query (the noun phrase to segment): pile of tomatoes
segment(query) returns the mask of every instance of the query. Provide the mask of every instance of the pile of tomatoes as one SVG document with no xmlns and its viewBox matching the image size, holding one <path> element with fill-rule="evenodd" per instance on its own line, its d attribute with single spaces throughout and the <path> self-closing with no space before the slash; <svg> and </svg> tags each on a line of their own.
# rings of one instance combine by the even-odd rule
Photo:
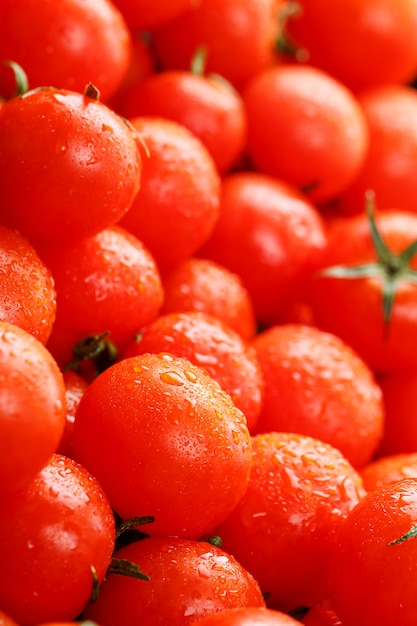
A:
<svg viewBox="0 0 417 626">
<path fill-rule="evenodd" d="M 0 626 L 66 626 L 74 622 L 102 626 L 296 626 L 415 626 L 417 622 L 417 251 L 417 52 L 417 4 L 409 0 L 0 0 Z"/>
</svg>

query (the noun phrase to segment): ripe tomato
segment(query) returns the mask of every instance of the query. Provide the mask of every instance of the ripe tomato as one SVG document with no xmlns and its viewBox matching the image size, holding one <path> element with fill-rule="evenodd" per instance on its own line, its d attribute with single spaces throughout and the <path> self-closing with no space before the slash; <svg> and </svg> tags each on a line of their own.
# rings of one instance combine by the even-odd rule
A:
<svg viewBox="0 0 417 626">
<path fill-rule="evenodd" d="M 343 626 L 343 625 L 336 613 L 332 609 L 325 606 L 319 605 L 315 605 L 309 609 L 305 616 L 299 621 L 306 626 Z"/>
<path fill-rule="evenodd" d="M 263 607 L 265 603 L 257 582 L 233 557 L 227 554 L 220 548 L 202 541 L 163 537 L 145 539 L 131 544 L 116 552 L 116 557 L 137 563 L 142 571 L 150 577 L 150 581 L 133 580 L 123 576 L 109 575 L 101 587 L 97 601 L 87 607 L 83 614 L 85 618 L 96 620 L 103 626 L 135 626 L 140 623 L 149 626 L 186 626 L 194 622 L 201 616 L 231 607 Z"/>
<path fill-rule="evenodd" d="M 184 359 L 163 353 L 141 355 L 119 361 L 105 371 L 92 382 L 79 403 L 74 424 L 74 455 L 102 484 L 114 509 L 123 518 L 152 515 L 155 519 L 154 523 L 142 526 L 141 530 L 152 535 L 168 535 L 197 538 L 207 532 L 228 515 L 243 494 L 248 483 L 251 460 L 251 443 L 244 415 L 235 406 L 231 398 L 206 371 Z"/>
<path fill-rule="evenodd" d="M 354 467 L 360 467 L 372 459 L 377 450 L 383 435 L 385 413 L 381 389 L 368 366 L 351 348 L 337 336 L 314 327 L 297 324 L 285 324 L 271 327 L 257 335 L 251 344 L 255 349 L 263 374 L 265 384 L 262 407 L 256 426 L 256 432 L 282 431 L 303 433 L 324 441 L 339 449 Z"/>
<path fill-rule="evenodd" d="M 192 4 L 192 0 L 113 0 L 114 5 L 121 11 L 132 32 L 137 32 L 143 30 L 152 30 L 172 20 L 186 11 Z"/>
<path fill-rule="evenodd" d="M 185 126 L 199 138 L 208 150 L 221 174 L 225 173 L 238 163 L 242 156 L 246 143 L 246 115 L 242 99 L 229 83 L 215 75 L 201 74 L 194 71 L 166 70 L 155 73 L 138 84 L 127 97 L 122 108 L 125 117 L 132 118 L 138 116 L 157 116 L 172 120 Z"/>
<path fill-rule="evenodd" d="M 193 622 L 196 626 L 298 626 L 300 623 L 287 614 L 269 609 L 265 607 L 246 607 L 240 608 L 227 609 L 209 614 Z"/>
<path fill-rule="evenodd" d="M 2 191 L 2 201 L 0 207 L 0 219 L 5 225 L 18 230 L 32 242 L 53 243 L 59 245 L 93 235 L 119 220 L 129 209 L 139 188 L 141 167 L 140 155 L 132 129 L 116 114 L 99 101 L 80 93 L 54 89 L 39 89 L 10 100 L 0 108 L 0 187 Z M 30 136 L 30 151 L 27 141 Z"/>
<path fill-rule="evenodd" d="M 400 480 L 406 478 L 417 478 L 417 452 L 413 452 L 405 453 L 398 453 L 380 457 L 373 460 L 363 467 L 360 472 L 366 490 L 369 491 Z"/>
<path fill-rule="evenodd" d="M 133 235 L 119 226 L 112 226 L 101 231 L 94 236 L 82 240 L 64 248 L 55 246 L 42 249 L 41 256 L 50 269 L 55 282 L 57 302 L 57 315 L 47 346 L 61 366 L 67 366 L 73 359 L 72 350 L 75 344 L 90 335 L 108 332 L 108 338 L 118 350 L 124 350 L 139 330 L 156 317 L 162 304 L 163 292 L 160 275 L 155 260 L 144 245 Z"/>
<path fill-rule="evenodd" d="M 164 301 L 160 312 L 164 314 L 173 312 L 200 311 L 215 316 L 232 328 L 245 340 L 253 339 L 257 329 L 253 304 L 250 296 L 240 277 L 223 266 L 209 259 L 191 257 L 162 274 L 162 280 L 164 295 Z"/>
<path fill-rule="evenodd" d="M 132 124 L 141 137 L 149 152 L 148 156 L 143 158 L 143 168 L 141 178 L 141 188 L 130 209 L 118 223 L 140 239 L 153 255 L 161 270 L 182 261 L 195 253 L 211 234 L 219 215 L 219 196 L 220 178 L 214 163 L 207 150 L 199 139 L 183 126 L 175 122 L 155 117 L 136 117 L 131 120 Z"/>
<path fill-rule="evenodd" d="M 227 519 L 214 530 L 221 537 L 224 550 L 233 555 L 258 581 L 269 607 L 283 611 L 288 611 L 304 605 L 309 606 L 322 601 L 327 597 L 329 560 L 337 533 L 343 525 L 348 514 L 357 504 L 365 494 L 361 478 L 339 450 L 323 442 L 301 434 L 273 432 L 254 436 L 252 440 L 253 450 L 253 460 L 249 484 L 243 496 Z"/>
<path fill-rule="evenodd" d="M 0 611 L 0 626 L 19 626 L 13 619 L 8 616 L 2 611 Z"/>
<path fill-rule="evenodd" d="M 244 171 L 230 174 L 224 177 L 222 181 L 219 218 L 211 236 L 198 252 L 199 256 L 213 260 L 239 275 L 250 294 L 258 322 L 267 325 L 279 315 L 281 309 L 294 294 L 299 293 L 315 268 L 316 258 L 319 252 L 326 245 L 326 233 L 321 215 L 305 196 L 290 185 L 260 173 Z"/>
<path fill-rule="evenodd" d="M 417 544 L 414 538 L 401 540 L 417 523 L 417 479 L 408 478 L 369 492 L 348 516 L 338 534 L 333 551 L 330 572 L 330 599 L 344 626 L 399 626 L 414 626 L 417 622 L 417 606 L 415 600 L 414 576 L 417 560 Z M 369 600 L 375 598 L 375 602 Z"/>
<path fill-rule="evenodd" d="M 0 264 L 2 277 L 0 283 L 0 320 L 15 324 L 37 338 L 42 344 L 46 344 L 51 333 L 56 314 L 56 297 L 52 275 L 30 242 L 16 231 L 0 225 Z"/>
<path fill-rule="evenodd" d="M 417 94 L 414 88 L 401 85 L 389 84 L 378 88 L 370 89 L 358 95 L 358 101 L 363 111 L 368 128 L 369 140 L 368 151 L 363 164 L 356 178 L 341 194 L 339 200 L 339 210 L 346 214 L 357 214 L 363 212 L 366 192 L 370 189 L 374 191 L 379 209 L 394 209 L 416 212 L 417 198 L 414 182 L 414 176 L 417 165 Z"/>
<path fill-rule="evenodd" d="M 247 117 L 248 131 L 247 150 L 252 163 L 257 170 L 286 181 L 304 191 L 313 202 L 322 203 L 339 196 L 355 179 L 365 159 L 368 146 L 368 131 L 361 107 L 350 91 L 341 83 L 326 73 L 313 67 L 292 65 L 276 65 L 256 74 L 242 92 Z"/>
<path fill-rule="evenodd" d="M 22 626 L 34 626 L 43 621 L 73 620 L 77 617 L 91 596 L 93 584 L 92 566 L 100 583 L 103 579 L 113 554 L 115 535 L 114 517 L 106 496 L 96 479 L 77 463 L 61 455 L 54 455 L 46 466 L 30 482 L 24 489 L 2 501 L 2 514 L 0 518 L 0 542 L 3 566 L 0 571 L 0 605 Z"/>
<path fill-rule="evenodd" d="M 52 454 L 56 451 L 64 429 L 65 421 L 65 388 L 62 375 L 55 361 L 45 347 L 34 337 L 19 327 L 7 322 L 0 321 L 0 440 L 1 444 L 0 465 L 0 497 L 13 493 L 23 488 L 46 463 Z"/>
<path fill-rule="evenodd" d="M 386 415 L 385 420 L 384 434 L 379 451 L 382 456 L 401 453 L 417 453 L 417 424 L 415 418 L 417 407 L 417 372 L 413 369 L 408 371 L 401 370 L 382 377 L 380 383 L 383 394 Z"/>
<path fill-rule="evenodd" d="M 411 82 L 417 71 L 417 42 L 414 35 L 417 27 L 417 8 L 414 0 L 339 0 L 335 3 L 331 0 L 297 0 L 299 10 L 293 12 L 287 23 L 287 34 L 295 47 L 303 50 L 308 63 L 329 73 L 356 91 L 375 85 Z"/>
<path fill-rule="evenodd" d="M 261 69 L 274 64 L 276 60 L 275 45 L 279 30 L 279 22 L 277 18 L 279 7 L 283 4 L 281 0 L 202 0 L 197 3 L 193 3 L 189 10 L 154 32 L 156 51 L 163 68 L 188 70 L 196 50 L 203 44 L 207 50 L 207 71 L 219 74 L 239 89 L 255 74 Z"/>
<path fill-rule="evenodd" d="M 27 75 L 31 88 L 49 85 L 59 88 L 82 92 L 88 82 L 93 82 L 100 91 L 103 101 L 107 100 L 119 86 L 127 70 L 131 52 L 131 36 L 125 22 L 113 3 L 107 0 L 61 0 L 57 3 L 46 0 L 1 0 L 0 7 L 1 18 L 0 25 L 0 60 L 11 59 L 22 67 Z M 6 97 L 10 97 L 14 91 L 11 72 L 0 66 L 0 93 Z"/>
<path fill-rule="evenodd" d="M 250 346 L 232 329 L 216 318 L 202 312 L 186 312 L 162 315 L 143 328 L 137 339 L 129 345 L 126 351 L 122 353 L 121 358 L 133 357 L 139 354 L 169 352 L 173 355 L 187 359 L 195 365 L 205 369 L 231 397 L 234 403 L 245 415 L 249 432 L 255 429 L 262 403 L 264 384 L 261 368 L 258 362 L 254 348 Z"/>
<path fill-rule="evenodd" d="M 372 212 L 338 220 L 333 225 L 328 235 L 328 241 L 320 263 L 322 271 L 317 272 L 312 282 L 309 300 L 311 305 L 315 324 L 325 331 L 338 335 L 364 359 L 375 373 L 416 368 L 417 360 L 414 346 L 417 339 L 417 326 L 415 312 L 417 304 L 417 288 L 413 274 L 416 263 L 413 252 L 417 234 L 417 218 L 415 213 L 387 209 L 379 212 L 373 217 Z"/>
</svg>

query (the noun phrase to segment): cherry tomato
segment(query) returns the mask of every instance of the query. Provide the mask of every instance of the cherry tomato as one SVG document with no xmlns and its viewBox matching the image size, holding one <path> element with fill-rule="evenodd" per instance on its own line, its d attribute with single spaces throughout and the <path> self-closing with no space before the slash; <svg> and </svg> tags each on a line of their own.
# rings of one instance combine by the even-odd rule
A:
<svg viewBox="0 0 417 626">
<path fill-rule="evenodd" d="M 390 483 L 398 481 L 405 478 L 417 478 L 417 452 L 413 452 L 407 453 L 403 453 L 391 454 L 377 458 L 370 462 L 361 469 L 360 473 L 366 489 L 368 491 L 381 487 Z"/>
<path fill-rule="evenodd" d="M 7 322 L 0 321 L 0 431 L 1 450 L 0 459 L 0 497 L 13 493 L 24 487 L 42 468 L 57 448 L 63 432 L 65 423 L 65 388 L 62 375 L 55 361 L 47 349 L 34 337 L 19 327 Z"/>
<path fill-rule="evenodd" d="M 128 67 L 131 51 L 131 35 L 122 16 L 113 3 L 107 0 L 61 0 L 57 3 L 46 0 L 1 0 L 0 11 L 2 18 L 0 22 L 0 60 L 12 60 L 20 65 L 27 74 L 30 88 L 34 88 L 49 85 L 58 88 L 82 92 L 87 83 L 93 82 L 100 91 L 103 101 L 107 100 L 119 86 L 123 79 Z M 7 98 L 14 93 L 14 84 L 11 73 L 2 66 L 0 70 L 0 93 Z"/>
<path fill-rule="evenodd" d="M 379 210 L 393 209 L 416 212 L 417 196 L 414 184 L 414 175 L 417 164 L 417 92 L 409 86 L 390 84 L 373 89 L 369 89 L 358 95 L 358 101 L 364 113 L 368 128 L 369 140 L 368 151 L 363 164 L 357 176 L 341 194 L 339 200 L 339 210 L 344 214 L 354 214 L 363 213 L 365 202 L 365 195 L 368 190 L 373 190 Z"/>
<path fill-rule="evenodd" d="M 222 180 L 219 218 L 211 236 L 198 252 L 199 256 L 213 260 L 239 275 L 250 294 L 257 319 L 261 324 L 268 325 L 278 316 L 283 306 L 295 293 L 299 293 L 315 268 L 316 258 L 326 242 L 326 234 L 322 218 L 318 211 L 303 194 L 290 185 L 266 175 L 257 172 L 243 171 L 227 175 Z"/>
<path fill-rule="evenodd" d="M 292 65 L 276 65 L 256 74 L 242 92 L 247 117 L 248 131 L 247 150 L 252 163 L 257 170 L 281 179 L 304 191 L 313 202 L 322 203 L 338 196 L 355 180 L 365 159 L 368 146 L 368 131 L 364 114 L 358 102 L 344 85 L 326 73 L 313 67 Z"/>
<path fill-rule="evenodd" d="M 282 431 L 303 433 L 324 441 L 339 449 L 354 467 L 360 467 L 371 460 L 377 450 L 383 435 L 385 413 L 381 389 L 369 367 L 351 348 L 337 336 L 314 327 L 294 324 L 284 324 L 266 329 L 255 337 L 252 343 L 262 370 L 265 383 L 262 408 L 256 426 L 256 432 Z"/>
<path fill-rule="evenodd" d="M 287 33 L 293 46 L 300 50 L 308 63 L 324 70 L 356 91 L 376 85 L 411 82 L 417 71 L 417 42 L 414 35 L 417 27 L 417 8 L 414 0 L 340 0 L 336 3 L 329 0 L 297 0 L 298 10 L 294 11 L 287 23 Z"/>
<path fill-rule="evenodd" d="M 291 611 L 301 606 L 309 606 L 324 600 L 328 593 L 328 571 L 330 557 L 337 533 L 342 528 L 348 514 L 358 503 L 365 493 L 360 476 L 337 448 L 302 434 L 271 432 L 252 437 L 253 461 L 249 483 L 244 495 L 227 519 L 215 529 L 215 534 L 221 536 L 223 549 L 234 556 L 258 581 L 268 606 L 277 610 Z"/>
<path fill-rule="evenodd" d="M 242 99 L 227 81 L 216 76 L 200 73 L 196 71 L 166 70 L 154 74 L 139 83 L 126 98 L 122 109 L 125 116 L 131 118 L 138 116 L 158 116 L 178 122 L 194 133 L 202 142 L 208 150 L 221 174 L 225 173 L 238 163 L 242 156 L 246 143 L 246 115 Z"/>
<path fill-rule="evenodd" d="M 103 580 L 113 553 L 115 538 L 115 524 L 113 514 L 105 494 L 96 479 L 77 463 L 61 455 L 54 455 L 46 466 L 31 481 L 26 487 L 14 495 L 2 501 L 2 514 L 0 518 L 0 540 L 3 566 L 0 573 L 0 605 L 22 626 L 34 626 L 43 621 L 73 620 L 77 617 L 91 596 L 93 587 L 93 568 L 99 582 Z"/>
<path fill-rule="evenodd" d="M 156 317 L 162 304 L 163 292 L 159 270 L 153 257 L 140 240 L 118 225 L 104 229 L 94 236 L 82 240 L 64 248 L 55 246 L 42 249 L 41 255 L 53 275 L 57 297 L 57 315 L 47 346 L 61 366 L 67 366 L 73 359 L 72 350 L 76 343 L 91 335 L 109 332 L 108 340 L 112 342 L 117 350 L 124 350 L 139 330 Z"/>
<path fill-rule="evenodd" d="M 63 377 L 66 393 L 66 418 L 64 430 L 56 453 L 73 458 L 73 430 L 76 410 L 81 398 L 88 387 L 89 383 L 86 379 L 75 371 L 71 370 L 67 370 L 63 372 Z"/>
<path fill-rule="evenodd" d="M 343 625 L 336 613 L 332 609 L 322 605 L 316 605 L 310 608 L 305 616 L 299 621 L 306 626 L 343 626 Z"/>
<path fill-rule="evenodd" d="M 239 89 L 259 70 L 276 62 L 275 44 L 279 32 L 278 9 L 283 4 L 281 0 L 202 0 L 197 3 L 193 3 L 189 10 L 156 30 L 154 34 L 156 50 L 163 68 L 188 70 L 195 52 L 203 44 L 207 51 L 207 71 L 219 74 Z"/>
<path fill-rule="evenodd" d="M 49 270 L 40 258 L 38 253 L 29 241 L 17 232 L 13 230 L 0 225 L 0 264 L 2 275 L 0 286 L 0 319 L 16 325 L 25 330 L 38 339 L 42 344 L 46 343 L 52 331 L 52 327 L 56 316 L 56 296 L 53 279 Z"/>
<path fill-rule="evenodd" d="M 148 626 L 186 626 L 194 622 L 201 616 L 231 607 L 263 607 L 265 603 L 257 582 L 235 559 L 220 548 L 202 541 L 162 537 L 144 539 L 129 545 L 116 552 L 115 557 L 137 563 L 141 570 L 150 577 L 150 581 L 134 580 L 120 575 L 109 575 L 101 587 L 97 601 L 87 607 L 83 614 L 85 618 L 96 620 L 103 626 L 135 626 L 142 623 Z"/>
<path fill-rule="evenodd" d="M 140 182 L 141 162 L 135 136 L 130 127 L 118 116 L 98 100 L 84 94 L 54 89 L 39 89 L 9 100 L 0 110 L 0 187 L 2 191 L 2 201 L 0 207 L 0 219 L 5 225 L 18 230 L 32 242 L 53 243 L 59 245 L 93 235 L 118 221 L 129 209 L 138 191 Z M 30 151 L 28 147 L 28 137 L 30 137 Z"/>
<path fill-rule="evenodd" d="M 159 117 L 136 117 L 131 120 L 132 125 L 140 135 L 149 152 L 148 156 L 144 157 L 140 191 L 136 197 L 131 208 L 122 218 L 119 223 L 142 241 L 154 257 L 161 270 L 172 267 L 195 253 L 211 234 L 219 216 L 219 198 L 220 178 L 212 158 L 200 140 L 190 131 L 180 124 Z"/>
<path fill-rule="evenodd" d="M 256 332 L 257 328 L 253 304 L 250 296 L 240 277 L 223 266 L 209 259 L 191 257 L 162 274 L 162 280 L 164 295 L 164 301 L 160 312 L 164 314 L 173 312 L 200 311 L 215 316 L 239 333 L 244 340 L 252 339 Z"/>
<path fill-rule="evenodd" d="M 262 406 L 264 383 L 262 372 L 253 347 L 248 345 L 235 331 L 216 318 L 201 312 L 163 314 L 143 328 L 136 341 L 132 342 L 120 358 L 134 357 L 139 354 L 169 352 L 179 357 L 187 359 L 195 365 L 204 368 L 231 397 L 234 404 L 244 413 L 250 433 L 255 429 Z"/>
<path fill-rule="evenodd" d="M 344 626 L 399 626 L 412 626 L 416 624 L 417 616 L 417 608 L 415 600 L 414 574 L 417 561 L 417 544 L 414 537 L 417 520 L 417 480 L 408 478 L 369 492 L 348 516 L 338 534 L 333 551 L 330 572 L 330 599 Z M 369 600 L 375 598 L 375 602 Z"/>
<path fill-rule="evenodd" d="M 416 263 L 413 252 L 413 245 L 417 238 L 417 219 L 415 213 L 387 209 L 372 216 L 372 211 L 336 221 L 328 234 L 328 242 L 321 259 L 321 271 L 317 272 L 311 284 L 310 300 L 315 324 L 323 330 L 338 335 L 355 350 L 374 372 L 378 373 L 415 368 L 417 364 L 416 353 L 414 349 L 414 336 L 417 342 L 417 328 L 415 312 L 417 304 L 417 288 L 413 274 Z"/>
<path fill-rule="evenodd" d="M 244 415 L 235 406 L 231 398 L 206 371 L 186 360 L 166 353 L 140 355 L 117 362 L 93 380 L 79 403 L 74 422 L 74 456 L 101 482 L 115 511 L 124 519 L 140 516 L 153 516 L 155 521 L 140 528 L 152 535 L 169 535 L 197 538 L 208 532 L 230 513 L 243 494 L 248 483 L 251 460 L 251 443 Z"/>
<path fill-rule="evenodd" d="M 382 377 L 380 383 L 383 394 L 386 415 L 385 420 L 384 435 L 379 450 L 381 456 L 402 453 L 417 453 L 417 426 L 415 418 L 417 407 L 417 373 L 414 368 L 410 370 L 400 370 Z"/>
</svg>

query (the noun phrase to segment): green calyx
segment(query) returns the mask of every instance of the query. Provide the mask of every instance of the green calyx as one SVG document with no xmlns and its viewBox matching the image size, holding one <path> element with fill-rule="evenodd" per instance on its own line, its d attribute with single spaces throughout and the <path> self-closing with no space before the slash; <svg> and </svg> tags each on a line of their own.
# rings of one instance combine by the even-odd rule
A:
<svg viewBox="0 0 417 626">
<path fill-rule="evenodd" d="M 412 243 L 399 253 L 395 253 L 388 248 L 377 227 L 375 220 L 374 194 L 369 191 L 366 195 L 366 210 L 368 217 L 371 237 L 377 259 L 375 262 L 354 266 L 332 266 L 322 271 L 319 275 L 345 279 L 370 278 L 380 278 L 382 287 L 382 309 L 384 325 L 387 330 L 390 323 L 396 293 L 400 282 L 405 281 L 417 283 L 417 271 L 411 268 L 410 264 L 417 252 L 417 240 Z"/>
<path fill-rule="evenodd" d="M 417 524 L 410 529 L 410 530 L 400 537 L 388 543 L 388 546 L 391 546 L 400 544 L 407 540 L 412 539 L 417 537 Z"/>
</svg>

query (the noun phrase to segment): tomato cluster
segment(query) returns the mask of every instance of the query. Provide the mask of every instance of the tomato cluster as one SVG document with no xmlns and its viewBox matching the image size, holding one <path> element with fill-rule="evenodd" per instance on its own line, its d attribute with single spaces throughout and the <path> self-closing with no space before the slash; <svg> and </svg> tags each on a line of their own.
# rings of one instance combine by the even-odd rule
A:
<svg viewBox="0 0 417 626">
<path fill-rule="evenodd" d="M 253 626 L 399 626 L 416 626 L 417 491 L 417 202 L 415 175 L 417 166 L 417 5 L 413 0 L 107 0 L 0 0 L 0 626 L 67 626 L 78 622 L 98 626 Z"/>
</svg>

